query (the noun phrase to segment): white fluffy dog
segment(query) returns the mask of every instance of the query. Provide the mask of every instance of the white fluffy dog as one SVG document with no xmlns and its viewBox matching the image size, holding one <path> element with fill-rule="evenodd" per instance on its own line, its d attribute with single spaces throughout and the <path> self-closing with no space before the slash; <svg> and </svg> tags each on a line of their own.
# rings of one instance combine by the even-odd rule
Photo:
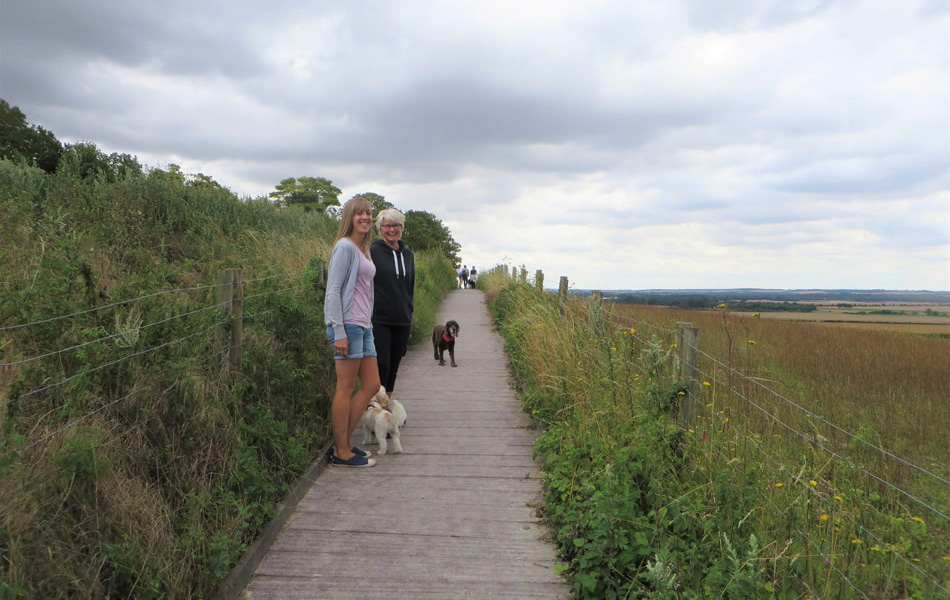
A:
<svg viewBox="0 0 950 600">
<path fill-rule="evenodd" d="M 399 427 L 405 423 L 407 418 L 406 412 L 402 404 L 395 399 L 391 400 L 386 393 L 385 386 L 380 389 L 371 401 L 360 421 L 363 428 L 363 445 L 374 443 L 374 435 L 379 445 L 378 455 L 386 455 L 388 447 L 387 434 L 391 439 L 393 453 L 403 453 L 400 441 Z"/>
</svg>

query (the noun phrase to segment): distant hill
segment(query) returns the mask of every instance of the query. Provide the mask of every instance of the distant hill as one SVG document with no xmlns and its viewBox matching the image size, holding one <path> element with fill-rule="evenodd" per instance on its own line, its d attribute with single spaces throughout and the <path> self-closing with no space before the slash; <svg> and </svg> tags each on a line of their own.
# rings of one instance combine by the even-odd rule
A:
<svg viewBox="0 0 950 600">
<path fill-rule="evenodd" d="M 890 290 L 878 289 L 866 290 L 844 289 L 774 289 L 754 288 L 710 289 L 601 290 L 605 298 L 619 302 L 641 304 L 678 306 L 693 308 L 714 308 L 721 303 L 758 304 L 762 309 L 769 310 L 768 303 L 782 303 L 782 310 L 815 310 L 815 302 L 873 303 L 950 304 L 950 291 L 908 290 Z M 571 292 L 583 296 L 589 295 L 593 290 L 584 289 Z"/>
</svg>

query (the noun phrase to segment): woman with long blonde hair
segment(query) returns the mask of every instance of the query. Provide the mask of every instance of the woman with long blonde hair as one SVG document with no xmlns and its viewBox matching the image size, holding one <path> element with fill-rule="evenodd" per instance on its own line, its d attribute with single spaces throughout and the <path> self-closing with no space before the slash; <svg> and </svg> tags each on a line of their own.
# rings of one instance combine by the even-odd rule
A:
<svg viewBox="0 0 950 600">
<path fill-rule="evenodd" d="M 351 438 L 371 399 L 379 390 L 380 382 L 371 321 L 374 302 L 374 279 L 376 268 L 368 253 L 372 240 L 372 206 L 367 199 L 357 196 L 345 203 L 336 241 L 329 262 L 325 302 L 325 320 L 328 337 L 333 347 L 337 380 L 335 393 L 330 407 L 330 417 L 334 443 L 329 463 L 337 466 L 370 467 L 376 463 L 369 452 L 351 445 Z M 360 390 L 354 394 L 357 378 L 360 383 Z"/>
</svg>

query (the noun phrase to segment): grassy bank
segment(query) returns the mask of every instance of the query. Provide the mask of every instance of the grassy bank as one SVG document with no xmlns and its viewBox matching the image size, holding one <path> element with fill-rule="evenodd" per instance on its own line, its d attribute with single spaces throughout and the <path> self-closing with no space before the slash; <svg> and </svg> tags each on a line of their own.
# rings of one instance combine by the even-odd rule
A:
<svg viewBox="0 0 950 600">
<path fill-rule="evenodd" d="M 327 259 L 338 224 L 324 215 L 276 207 L 264 200 L 242 200 L 206 178 L 188 181 L 178 171 L 144 170 L 126 160 L 116 162 L 100 156 L 96 167 L 68 156 L 54 174 L 0 160 L 0 469 L 0 598 L 208 598 L 268 519 L 296 477 L 306 470 L 328 438 L 327 409 L 334 383 L 333 366 L 323 327 L 321 263 Z M 230 321 L 218 307 L 218 273 L 237 266 L 244 270 L 242 362 L 236 378 L 222 376 Z M 419 253 L 414 339 L 433 325 L 437 305 L 456 280 L 451 263 L 442 257 Z"/>
<path fill-rule="evenodd" d="M 591 300 L 565 300 L 511 280 L 504 268 L 481 275 L 523 394 L 525 407 L 546 426 L 535 451 L 542 465 L 548 518 L 577 598 L 777 598 L 946 598 L 949 574 L 945 449 L 947 340 L 869 333 L 870 337 L 845 341 L 819 336 L 816 329 L 773 331 L 758 320 L 739 320 L 725 307 L 710 313 L 712 321 L 702 324 L 693 381 L 680 376 L 681 342 L 675 335 L 680 316 L 662 312 L 634 314 L 600 310 Z M 686 421 L 681 408 L 690 401 L 695 415 Z"/>
</svg>

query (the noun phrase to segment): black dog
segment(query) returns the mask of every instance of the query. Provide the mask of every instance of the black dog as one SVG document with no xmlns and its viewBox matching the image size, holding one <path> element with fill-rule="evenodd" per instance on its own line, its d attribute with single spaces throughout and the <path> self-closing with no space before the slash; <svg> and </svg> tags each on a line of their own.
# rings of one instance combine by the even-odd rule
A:
<svg viewBox="0 0 950 600">
<path fill-rule="evenodd" d="M 455 341 L 459 334 L 460 328 L 459 324 L 454 320 L 450 320 L 444 325 L 436 325 L 433 329 L 432 340 L 435 360 L 439 360 L 439 366 L 445 366 L 444 351 L 448 350 L 452 367 L 457 367 L 454 355 Z"/>
</svg>

